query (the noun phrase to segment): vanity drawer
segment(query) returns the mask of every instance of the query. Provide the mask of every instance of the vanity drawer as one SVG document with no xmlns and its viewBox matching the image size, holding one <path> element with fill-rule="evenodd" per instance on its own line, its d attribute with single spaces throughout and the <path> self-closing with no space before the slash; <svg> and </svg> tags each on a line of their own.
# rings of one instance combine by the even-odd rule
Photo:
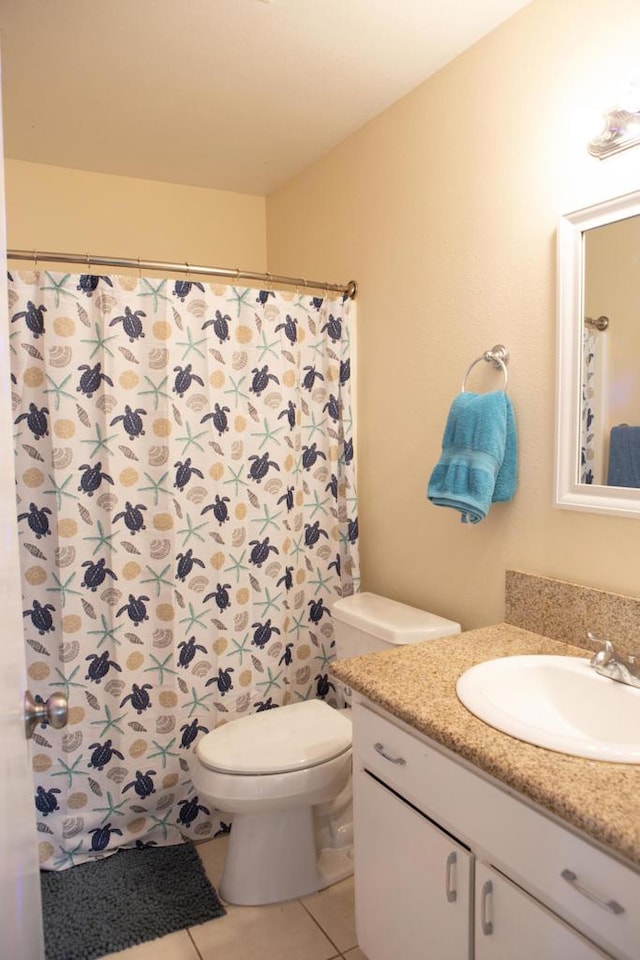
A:
<svg viewBox="0 0 640 960">
<path fill-rule="evenodd" d="M 604 852 L 516 799 L 511 799 L 498 789 L 488 785 L 495 793 L 492 809 L 486 813 L 478 830 L 490 861 L 535 895 L 552 909 L 614 955 L 634 960 L 640 959 L 640 875 Z"/>
<path fill-rule="evenodd" d="M 426 743 L 412 736 L 391 722 L 362 706 L 355 703 L 353 710 L 353 749 L 354 761 L 369 771 L 418 807 L 423 798 L 429 775 L 429 761 L 433 752 Z"/>
<path fill-rule="evenodd" d="M 391 721 L 360 704 L 354 706 L 354 762 L 357 768 L 367 769 L 407 799 L 434 821 L 469 846 L 478 858 L 496 867 L 617 958 L 640 960 L 640 874 L 626 866 L 523 802 L 508 788 L 500 788 L 439 751 L 430 741 L 411 735 Z M 619 913 L 612 901 L 623 909 Z"/>
</svg>

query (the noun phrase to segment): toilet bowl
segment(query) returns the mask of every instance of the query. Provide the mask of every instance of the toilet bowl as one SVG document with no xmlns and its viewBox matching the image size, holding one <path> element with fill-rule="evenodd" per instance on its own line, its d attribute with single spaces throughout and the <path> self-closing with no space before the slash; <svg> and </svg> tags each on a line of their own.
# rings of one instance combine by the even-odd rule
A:
<svg viewBox="0 0 640 960">
<path fill-rule="evenodd" d="M 311 700 L 259 712 L 230 722 L 201 737 L 189 764 L 197 797 L 233 820 L 219 892 L 230 903 L 245 905 L 264 904 L 302 897 L 348 876 L 353 872 L 351 794 L 351 724 L 348 710 L 336 710 L 320 700 Z M 360 594 L 338 600 L 332 607 L 336 656 L 356 656 L 409 643 L 421 642 L 459 632 L 460 624 L 370 593 Z M 341 691 L 348 706 L 350 691 Z"/>
<path fill-rule="evenodd" d="M 220 889 L 221 896 L 231 904 L 263 904 L 300 897 L 326 886 L 352 873 L 350 843 L 344 850 L 318 851 L 314 807 L 320 824 L 331 820 L 332 807 L 350 784 L 351 764 L 351 723 L 347 715 L 316 699 L 261 712 L 229 723 L 202 737 L 197 746 L 191 772 L 196 793 L 220 811 L 234 817 Z"/>
</svg>

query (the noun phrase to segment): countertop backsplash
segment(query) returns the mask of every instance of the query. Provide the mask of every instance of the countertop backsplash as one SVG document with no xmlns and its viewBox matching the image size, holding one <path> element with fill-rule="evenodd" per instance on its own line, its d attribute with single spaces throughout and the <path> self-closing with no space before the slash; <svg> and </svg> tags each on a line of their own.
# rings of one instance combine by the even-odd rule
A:
<svg viewBox="0 0 640 960">
<path fill-rule="evenodd" d="M 505 622 L 542 635 L 591 650 L 598 648 L 587 639 L 587 631 L 591 630 L 598 637 L 611 640 L 622 655 L 640 654 L 640 597 L 632 597 L 556 579 L 507 569 L 505 587 Z"/>
</svg>

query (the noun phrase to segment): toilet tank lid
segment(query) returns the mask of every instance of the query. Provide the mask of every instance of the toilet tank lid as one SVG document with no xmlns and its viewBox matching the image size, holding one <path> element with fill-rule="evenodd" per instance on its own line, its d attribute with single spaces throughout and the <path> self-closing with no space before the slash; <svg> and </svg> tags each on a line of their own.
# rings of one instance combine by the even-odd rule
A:
<svg viewBox="0 0 640 960">
<path fill-rule="evenodd" d="M 224 773 L 247 775 L 285 773 L 317 765 L 340 755 L 350 748 L 352 737 L 351 721 L 345 715 L 346 711 L 340 711 L 319 700 L 313 699 L 264 711 L 224 724 L 199 739 L 196 750 L 198 757 L 205 767 Z"/>
<path fill-rule="evenodd" d="M 336 620 L 369 633 L 389 643 L 400 645 L 434 639 L 459 633 L 461 629 L 460 624 L 429 612 L 418 609 L 372 593 L 364 592 L 345 597 L 335 602 L 332 607 L 332 615 Z"/>
</svg>

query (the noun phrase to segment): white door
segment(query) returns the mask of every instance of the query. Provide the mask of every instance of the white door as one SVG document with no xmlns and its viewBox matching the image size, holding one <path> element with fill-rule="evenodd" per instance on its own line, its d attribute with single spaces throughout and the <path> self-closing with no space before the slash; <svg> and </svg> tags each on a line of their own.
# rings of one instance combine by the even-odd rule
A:
<svg viewBox="0 0 640 960">
<path fill-rule="evenodd" d="M 21 595 L 17 540 L 10 371 L 9 354 L 9 322 L 7 296 L 4 174 L 0 109 L 0 618 L 0 738 L 2 763 L 0 769 L 0 927 L 2 934 L 2 955 L 22 960 L 42 960 L 44 955 L 35 821 L 34 792 L 29 753 L 23 721 L 23 699 L 26 687 Z"/>
<path fill-rule="evenodd" d="M 471 856 L 468 851 L 436 826 L 417 810 L 364 771 L 356 769 L 354 786 L 355 896 L 356 928 L 358 944 L 369 960 L 466 960 L 470 956 Z"/>
<path fill-rule="evenodd" d="M 476 897 L 475 960 L 540 960 L 605 960 L 606 955 L 510 881 L 483 863 L 476 862 Z"/>
</svg>

